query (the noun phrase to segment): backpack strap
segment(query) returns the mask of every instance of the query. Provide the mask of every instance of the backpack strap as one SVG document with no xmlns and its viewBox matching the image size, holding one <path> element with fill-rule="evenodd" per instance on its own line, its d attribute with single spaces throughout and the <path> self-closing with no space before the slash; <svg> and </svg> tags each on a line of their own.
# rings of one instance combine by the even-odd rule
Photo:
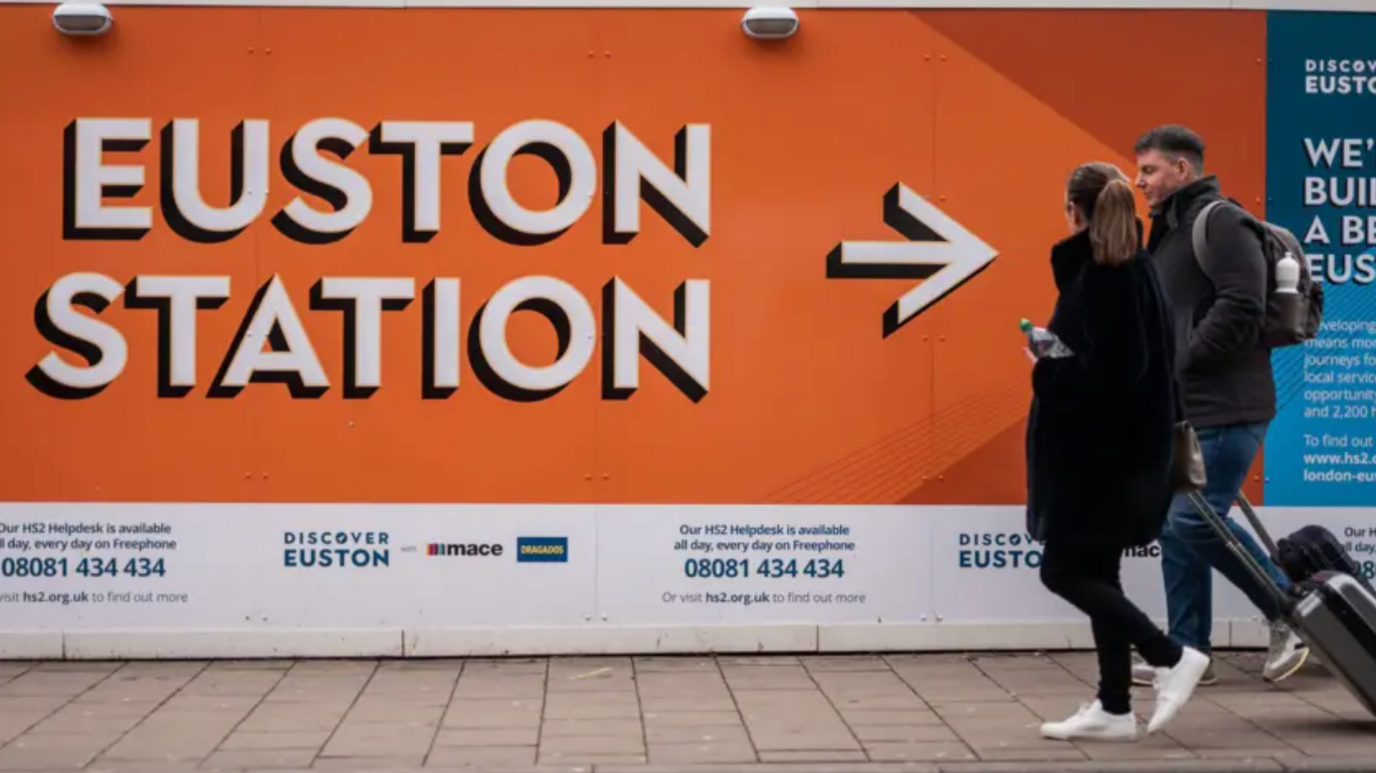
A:
<svg viewBox="0 0 1376 773">
<path fill-rule="evenodd" d="M 1208 220 L 1213 211 L 1219 206 L 1231 203 L 1226 199 L 1218 199 L 1207 204 L 1200 212 L 1194 221 L 1192 229 L 1192 237 L 1193 249 L 1196 260 L 1201 264 L 1201 270 L 1207 258 L 1207 228 Z"/>
</svg>

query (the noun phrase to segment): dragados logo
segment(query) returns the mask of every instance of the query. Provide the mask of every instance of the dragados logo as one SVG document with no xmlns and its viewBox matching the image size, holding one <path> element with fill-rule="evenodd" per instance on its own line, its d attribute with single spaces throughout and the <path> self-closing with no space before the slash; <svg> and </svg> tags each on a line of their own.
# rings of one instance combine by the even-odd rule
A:
<svg viewBox="0 0 1376 773">
<path fill-rule="evenodd" d="M 568 539 L 564 537 L 519 537 L 517 543 L 518 550 L 517 557 L 517 562 L 568 562 Z"/>
</svg>

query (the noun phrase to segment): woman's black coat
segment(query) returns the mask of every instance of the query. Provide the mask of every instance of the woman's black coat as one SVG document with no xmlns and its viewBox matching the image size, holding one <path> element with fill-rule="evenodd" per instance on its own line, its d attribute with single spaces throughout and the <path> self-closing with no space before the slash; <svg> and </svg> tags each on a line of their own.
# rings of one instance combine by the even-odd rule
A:
<svg viewBox="0 0 1376 773">
<path fill-rule="evenodd" d="M 1072 358 L 1039 360 L 1032 371 L 1033 397 L 1027 434 L 1028 532 L 1036 540 L 1107 540 L 1126 547 L 1145 545 L 1158 538 L 1172 499 L 1171 466 L 1176 408 L 1172 320 L 1156 271 L 1144 251 L 1120 267 L 1103 267 L 1094 261 L 1087 229 L 1053 246 L 1051 263 L 1059 295 L 1049 327 L 1076 353 Z"/>
</svg>

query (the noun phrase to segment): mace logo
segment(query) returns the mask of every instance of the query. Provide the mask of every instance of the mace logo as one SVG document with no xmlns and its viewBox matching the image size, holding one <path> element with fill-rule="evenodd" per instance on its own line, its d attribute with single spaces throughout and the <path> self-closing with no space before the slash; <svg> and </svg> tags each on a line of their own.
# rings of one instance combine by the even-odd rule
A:
<svg viewBox="0 0 1376 773">
<path fill-rule="evenodd" d="M 499 543 L 427 543 L 425 550 L 427 556 L 436 557 L 478 557 L 489 556 L 498 557 L 504 554 L 504 547 Z"/>
<path fill-rule="evenodd" d="M 517 562 L 557 562 L 566 563 L 568 559 L 568 539 L 564 537 L 520 537 L 517 541 L 518 552 L 517 557 Z"/>
</svg>

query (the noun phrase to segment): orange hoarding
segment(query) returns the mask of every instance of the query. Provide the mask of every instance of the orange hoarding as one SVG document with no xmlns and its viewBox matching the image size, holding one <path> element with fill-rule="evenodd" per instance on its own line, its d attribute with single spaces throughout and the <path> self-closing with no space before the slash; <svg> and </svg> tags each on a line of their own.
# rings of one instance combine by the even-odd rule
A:
<svg viewBox="0 0 1376 773">
<path fill-rule="evenodd" d="M 734 10 L 387 10 L 122 8 L 113 34 L 89 41 L 45 33 L 47 6 L 0 7 L 4 243 L 0 306 L 0 392 L 8 446 L 0 480 L 3 501 L 1015 504 L 1023 500 L 1022 427 L 1029 393 L 1016 320 L 1047 316 L 1053 297 L 1046 252 L 1063 233 L 1062 184 L 1077 163 L 1108 159 L 1130 170 L 1132 138 L 1157 122 L 1189 122 L 1209 140 L 1212 166 L 1239 200 L 1264 196 L 1265 17 L 1255 14 L 1182 12 L 803 11 L 801 33 L 783 43 L 748 39 Z M 1145 54 L 1135 42 L 1157 27 L 1192 54 L 1175 62 Z"/>
</svg>

